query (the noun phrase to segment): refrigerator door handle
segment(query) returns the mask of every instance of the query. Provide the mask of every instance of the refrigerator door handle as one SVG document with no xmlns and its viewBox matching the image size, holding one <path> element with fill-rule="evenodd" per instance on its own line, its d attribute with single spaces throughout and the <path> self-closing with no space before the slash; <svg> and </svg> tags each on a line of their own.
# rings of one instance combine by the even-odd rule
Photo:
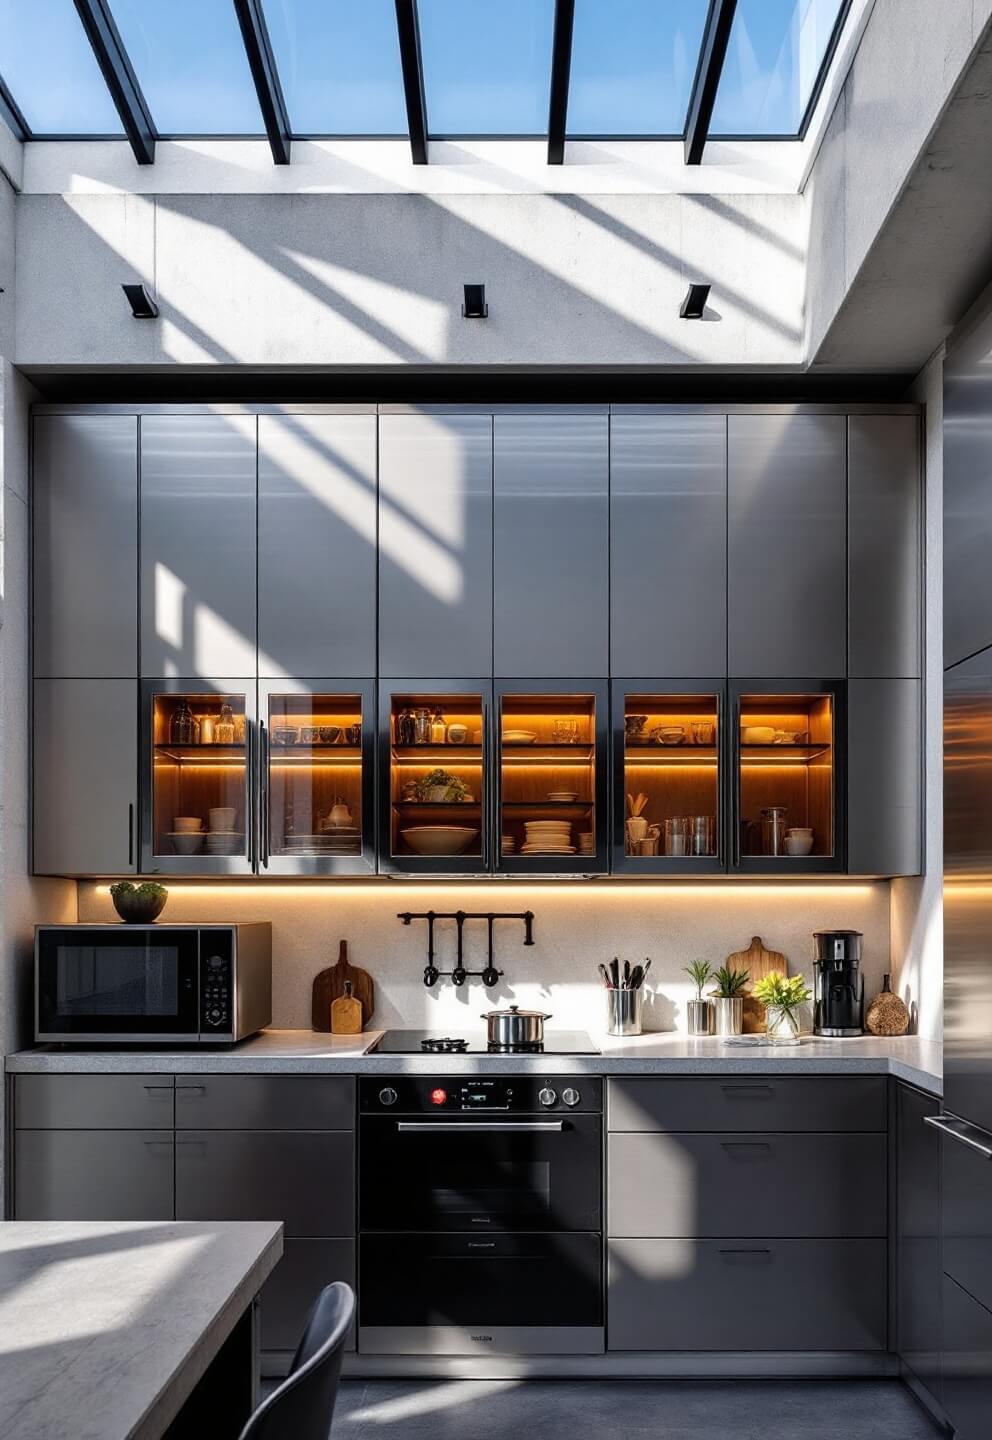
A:
<svg viewBox="0 0 992 1440">
<path fill-rule="evenodd" d="M 951 1138 L 958 1141 L 981 1155 L 988 1160 L 992 1160 L 992 1135 L 947 1112 L 934 1116 L 924 1116 L 924 1122 Z"/>
</svg>

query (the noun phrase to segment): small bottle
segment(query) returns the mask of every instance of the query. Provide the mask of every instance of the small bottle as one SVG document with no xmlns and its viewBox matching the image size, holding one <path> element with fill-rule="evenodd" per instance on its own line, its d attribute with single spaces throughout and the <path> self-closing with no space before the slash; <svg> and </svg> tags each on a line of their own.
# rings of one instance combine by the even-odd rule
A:
<svg viewBox="0 0 992 1440">
<path fill-rule="evenodd" d="M 173 713 L 170 723 L 170 742 L 177 745 L 190 745 L 194 743 L 194 718 L 188 704 L 187 700 L 183 698 Z"/>
<path fill-rule="evenodd" d="M 213 716 L 209 714 L 206 714 L 201 717 L 200 722 L 199 743 L 206 745 L 214 743 L 215 737 L 215 722 Z"/>
<path fill-rule="evenodd" d="M 219 718 L 215 726 L 215 742 L 222 745 L 230 745 L 234 743 L 235 737 L 235 730 L 233 712 L 229 703 L 225 701 L 221 707 Z"/>
<path fill-rule="evenodd" d="M 446 743 L 447 731 L 447 726 L 439 706 L 437 707 L 431 719 L 431 744 L 440 745 Z"/>
</svg>

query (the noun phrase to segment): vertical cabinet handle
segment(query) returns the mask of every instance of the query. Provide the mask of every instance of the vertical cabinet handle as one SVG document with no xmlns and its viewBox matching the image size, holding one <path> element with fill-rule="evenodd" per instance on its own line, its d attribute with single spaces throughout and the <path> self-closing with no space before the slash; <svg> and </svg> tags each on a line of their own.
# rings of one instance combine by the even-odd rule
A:
<svg viewBox="0 0 992 1440">
<path fill-rule="evenodd" d="M 484 872 L 496 868 L 495 858 L 499 853 L 499 849 L 493 850 L 494 845 L 499 846 L 494 815 L 496 808 L 493 793 L 493 779 L 489 756 L 492 752 L 490 742 L 489 706 L 483 696 L 482 701 L 482 740 L 481 753 L 482 775 L 481 799 L 482 803 L 482 864 Z"/>
<path fill-rule="evenodd" d="M 128 867 L 132 866 L 134 862 L 134 802 L 128 804 Z"/>
<path fill-rule="evenodd" d="M 259 840 L 259 849 L 260 863 L 264 868 L 268 868 L 269 858 L 269 800 L 270 796 L 269 751 L 267 733 L 264 721 L 259 720 L 259 740 L 260 744 L 259 765 L 260 807 Z"/>
</svg>

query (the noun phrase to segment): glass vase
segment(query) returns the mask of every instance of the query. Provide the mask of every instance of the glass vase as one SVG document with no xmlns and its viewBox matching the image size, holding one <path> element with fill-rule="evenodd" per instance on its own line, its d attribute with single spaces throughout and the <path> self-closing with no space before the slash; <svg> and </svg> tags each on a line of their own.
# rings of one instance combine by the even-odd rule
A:
<svg viewBox="0 0 992 1440">
<path fill-rule="evenodd" d="M 800 1018 L 794 1010 L 768 1004 L 766 1008 L 766 1024 L 768 1040 L 770 1044 L 793 1046 L 800 1044 Z"/>
</svg>

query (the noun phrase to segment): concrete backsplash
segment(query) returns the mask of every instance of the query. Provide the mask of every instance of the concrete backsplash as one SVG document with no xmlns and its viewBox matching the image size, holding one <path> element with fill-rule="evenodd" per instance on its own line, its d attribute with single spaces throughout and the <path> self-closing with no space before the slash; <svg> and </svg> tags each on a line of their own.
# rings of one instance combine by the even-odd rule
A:
<svg viewBox="0 0 992 1440">
<path fill-rule="evenodd" d="M 759 934 L 769 948 L 785 952 L 792 972 L 811 972 L 813 929 L 851 927 L 864 931 L 867 996 L 878 990 L 889 963 L 889 886 L 886 882 L 797 885 L 681 884 L 635 886 L 564 882 L 538 885 L 311 884 L 173 885 L 162 921 L 271 920 L 274 952 L 273 1024 L 287 1028 L 309 1028 L 311 982 L 316 972 L 336 958 L 339 938 L 347 938 L 351 962 L 369 970 L 376 982 L 375 1027 L 422 1027 L 464 1031 L 497 1001 L 548 1010 L 555 1026 L 601 1031 L 605 1023 L 602 990 L 596 966 L 616 954 L 634 963 L 652 957 L 645 1021 L 652 1030 L 685 1029 L 685 1005 L 693 991 L 681 967 L 699 956 L 716 966 Z M 534 911 L 534 947 L 523 948 L 523 924 L 509 920 L 496 925 L 496 964 L 506 972 L 497 990 L 488 992 L 476 978 L 459 991 L 446 979 L 427 991 L 422 982 L 427 940 L 426 922 L 401 925 L 396 912 L 428 909 Z M 102 921 L 116 918 L 106 885 L 79 884 L 79 920 Z M 485 962 L 486 923 L 473 921 L 466 926 L 465 965 L 478 970 Z M 455 926 L 449 921 L 438 924 L 438 965 L 450 970 L 455 954 Z"/>
</svg>

